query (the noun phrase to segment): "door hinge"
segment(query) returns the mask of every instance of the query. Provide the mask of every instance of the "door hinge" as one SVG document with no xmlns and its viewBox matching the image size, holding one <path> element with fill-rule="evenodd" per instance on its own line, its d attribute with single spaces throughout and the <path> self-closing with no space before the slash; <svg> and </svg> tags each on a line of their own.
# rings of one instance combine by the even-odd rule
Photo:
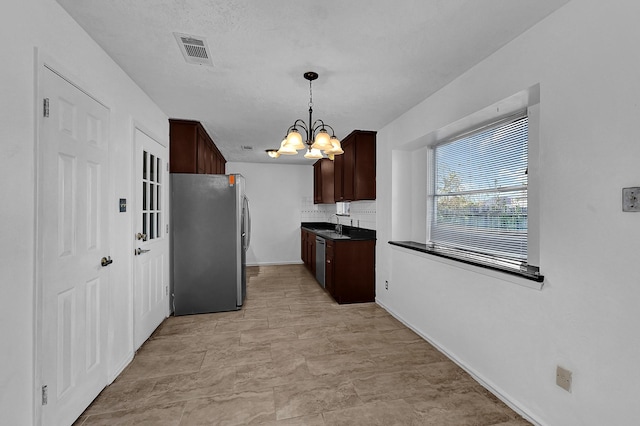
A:
<svg viewBox="0 0 640 426">
<path fill-rule="evenodd" d="M 43 103 L 43 116 L 45 117 L 49 117 L 49 98 L 44 98 Z"/>
<path fill-rule="evenodd" d="M 47 385 L 43 385 L 42 388 L 42 406 L 47 405 L 48 401 L 48 389 Z"/>
</svg>

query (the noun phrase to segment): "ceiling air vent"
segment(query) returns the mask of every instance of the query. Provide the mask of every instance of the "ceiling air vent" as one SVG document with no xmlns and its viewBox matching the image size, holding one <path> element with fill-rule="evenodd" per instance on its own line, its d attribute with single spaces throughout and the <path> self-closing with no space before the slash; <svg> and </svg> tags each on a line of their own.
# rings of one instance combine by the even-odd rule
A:
<svg viewBox="0 0 640 426">
<path fill-rule="evenodd" d="M 202 37 L 178 33 L 173 33 L 177 41 L 181 51 L 187 63 L 203 65 L 213 65 L 206 40 Z"/>
<path fill-rule="evenodd" d="M 244 145 L 240 148 L 244 151 L 252 151 L 253 149 L 253 147 L 251 146 Z"/>
</svg>

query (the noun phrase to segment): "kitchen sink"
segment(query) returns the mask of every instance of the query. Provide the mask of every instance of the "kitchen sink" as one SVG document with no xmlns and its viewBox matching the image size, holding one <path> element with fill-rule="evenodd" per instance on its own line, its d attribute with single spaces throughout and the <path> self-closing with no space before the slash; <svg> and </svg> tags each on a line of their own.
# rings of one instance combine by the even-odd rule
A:
<svg viewBox="0 0 640 426">
<path fill-rule="evenodd" d="M 324 237 L 332 239 L 350 239 L 349 235 L 340 234 L 334 231 L 330 230 L 315 230 L 316 234 L 317 234 Z"/>
</svg>

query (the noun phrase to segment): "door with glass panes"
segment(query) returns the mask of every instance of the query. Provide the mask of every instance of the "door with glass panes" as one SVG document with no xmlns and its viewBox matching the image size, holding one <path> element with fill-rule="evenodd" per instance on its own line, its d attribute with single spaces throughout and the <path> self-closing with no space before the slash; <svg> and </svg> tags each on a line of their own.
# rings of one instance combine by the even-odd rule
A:
<svg viewBox="0 0 640 426">
<path fill-rule="evenodd" d="M 135 133 L 135 231 L 134 268 L 135 272 L 134 283 L 134 339 L 135 349 L 139 348 L 157 327 L 169 314 L 169 260 L 167 200 L 168 192 L 168 174 L 167 167 L 168 149 L 141 130 L 136 128 Z"/>
</svg>

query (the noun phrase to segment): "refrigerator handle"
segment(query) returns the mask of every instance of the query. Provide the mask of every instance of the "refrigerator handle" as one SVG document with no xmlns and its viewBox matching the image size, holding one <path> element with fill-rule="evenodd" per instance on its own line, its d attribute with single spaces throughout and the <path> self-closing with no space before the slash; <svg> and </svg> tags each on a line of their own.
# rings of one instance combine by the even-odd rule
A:
<svg viewBox="0 0 640 426">
<path fill-rule="evenodd" d="M 248 234 L 246 246 L 247 250 L 250 245 L 251 239 L 251 218 L 249 206 L 249 201 L 247 197 L 245 196 L 246 209 L 247 219 L 247 234 Z"/>
</svg>

